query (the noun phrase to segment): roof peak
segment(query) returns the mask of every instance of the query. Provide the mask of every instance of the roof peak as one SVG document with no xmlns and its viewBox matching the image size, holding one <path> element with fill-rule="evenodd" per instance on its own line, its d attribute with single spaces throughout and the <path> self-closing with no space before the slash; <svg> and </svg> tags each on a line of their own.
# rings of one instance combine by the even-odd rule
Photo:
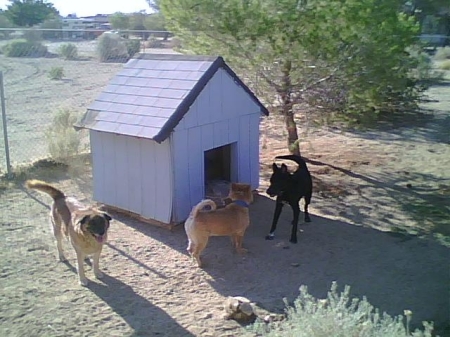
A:
<svg viewBox="0 0 450 337">
<path fill-rule="evenodd" d="M 162 54 L 142 53 L 137 53 L 130 61 L 134 59 L 137 60 L 149 60 L 172 61 L 206 61 L 213 62 L 218 59 L 223 57 L 217 56 L 196 55 L 176 54 Z"/>
</svg>

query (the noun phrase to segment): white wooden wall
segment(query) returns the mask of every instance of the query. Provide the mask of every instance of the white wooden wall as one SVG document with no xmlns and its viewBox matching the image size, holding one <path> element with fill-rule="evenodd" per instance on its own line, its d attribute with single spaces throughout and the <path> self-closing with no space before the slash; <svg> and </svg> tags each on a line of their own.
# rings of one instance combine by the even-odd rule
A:
<svg viewBox="0 0 450 337">
<path fill-rule="evenodd" d="M 172 167 L 169 140 L 159 144 L 151 140 L 95 131 L 90 131 L 90 138 L 93 163 L 93 196 L 96 201 L 134 212 L 148 218 L 154 219 L 168 224 L 171 219 L 173 194 L 172 179 Z"/>
<path fill-rule="evenodd" d="M 178 222 L 187 218 L 193 206 L 199 202 L 204 196 L 204 151 L 236 142 L 237 177 L 233 177 L 235 181 L 251 184 L 252 188 L 256 189 L 259 184 L 259 124 L 261 113 L 258 105 L 233 80 L 225 71 L 220 69 L 203 90 L 188 112 L 175 129 L 171 136 L 172 152 L 174 167 L 174 210 L 173 219 Z"/>
</svg>

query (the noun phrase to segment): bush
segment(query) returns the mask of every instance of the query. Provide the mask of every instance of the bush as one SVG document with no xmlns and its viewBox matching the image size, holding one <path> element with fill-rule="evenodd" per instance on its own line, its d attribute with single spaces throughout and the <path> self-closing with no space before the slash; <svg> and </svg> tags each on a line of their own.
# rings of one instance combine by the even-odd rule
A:
<svg viewBox="0 0 450 337">
<path fill-rule="evenodd" d="M 2 51 L 6 57 L 41 57 L 47 55 L 47 47 L 38 42 L 32 42 L 21 39 L 17 39 L 19 40 L 14 40 L 5 45 L 2 49 Z"/>
<path fill-rule="evenodd" d="M 72 60 L 77 58 L 78 55 L 77 46 L 71 43 L 64 43 L 66 44 L 62 44 L 59 48 L 59 54 L 67 60 Z"/>
<path fill-rule="evenodd" d="M 71 158 L 80 153 L 81 135 L 72 127 L 78 118 L 76 114 L 66 109 L 61 109 L 55 113 L 51 124 L 46 131 L 45 135 L 48 142 L 48 147 L 51 158 L 58 163 L 68 164 Z"/>
<path fill-rule="evenodd" d="M 128 59 L 129 54 L 128 53 L 126 44 L 126 40 L 122 38 L 117 34 L 107 33 L 103 33 L 99 38 L 97 47 L 97 51 L 101 62 L 105 62 L 111 60 L 124 60 Z"/>
<path fill-rule="evenodd" d="M 49 75 L 50 79 L 55 80 L 60 80 L 62 79 L 64 75 L 64 71 L 63 67 L 52 67 L 50 70 Z"/>
<path fill-rule="evenodd" d="M 127 50 L 129 57 L 134 57 L 132 56 L 139 52 L 140 52 L 140 40 L 136 39 L 129 39 L 131 40 L 126 40 L 126 44 Z"/>
<path fill-rule="evenodd" d="M 163 47 L 163 44 L 161 40 L 157 38 L 152 36 L 153 37 L 149 37 L 145 44 L 146 47 L 149 48 L 159 48 Z"/>
<path fill-rule="evenodd" d="M 450 59 L 448 60 L 446 60 L 439 64 L 440 69 L 446 70 L 450 70 Z"/>
<path fill-rule="evenodd" d="M 406 327 L 401 316 L 393 318 L 385 313 L 381 315 L 366 299 L 360 300 L 355 298 L 351 300 L 349 295 L 350 287 L 346 286 L 344 292 L 337 294 L 337 284 L 334 282 L 328 294 L 327 299 L 319 300 L 309 294 L 306 286 L 300 286 L 300 295 L 294 302 L 294 307 L 290 306 L 285 299 L 287 319 L 283 321 L 269 325 L 259 320 L 250 328 L 260 336 L 275 337 L 273 336 L 292 337 L 352 336 L 379 337 L 404 337 L 408 336 L 423 337 L 431 337 L 433 328 L 432 324 L 424 322 L 424 331 L 417 330 L 410 334 L 409 327 L 411 312 L 405 309 Z"/>
<path fill-rule="evenodd" d="M 442 48 L 438 48 L 435 55 L 434 54 L 434 59 L 437 60 L 443 60 L 450 59 L 450 47 L 444 47 Z"/>
<path fill-rule="evenodd" d="M 29 29 L 31 30 L 27 30 L 23 31 L 22 35 L 25 40 L 29 42 L 35 43 L 40 42 L 43 40 L 43 36 L 42 31 L 35 29 Z"/>
</svg>

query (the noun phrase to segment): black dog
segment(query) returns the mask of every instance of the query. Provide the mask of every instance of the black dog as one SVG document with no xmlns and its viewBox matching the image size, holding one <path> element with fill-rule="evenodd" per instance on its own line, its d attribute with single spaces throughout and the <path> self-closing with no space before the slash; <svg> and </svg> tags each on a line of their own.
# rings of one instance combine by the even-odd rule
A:
<svg viewBox="0 0 450 337">
<path fill-rule="evenodd" d="M 269 235 L 266 236 L 266 240 L 273 240 L 278 220 L 285 203 L 289 204 L 293 211 L 292 231 L 290 241 L 292 243 L 297 243 L 297 229 L 300 211 L 299 202 L 302 197 L 305 199 L 304 218 L 306 223 L 311 221 L 308 211 L 308 206 L 310 203 L 312 195 L 312 178 L 304 160 L 300 157 L 295 155 L 286 155 L 284 156 L 277 156 L 276 159 L 281 159 L 292 160 L 298 164 L 298 169 L 292 174 L 288 172 L 287 166 L 283 163 L 280 168 L 273 162 L 273 172 L 270 181 L 270 185 L 266 193 L 272 197 L 276 195 L 276 206 L 272 223 Z"/>
</svg>

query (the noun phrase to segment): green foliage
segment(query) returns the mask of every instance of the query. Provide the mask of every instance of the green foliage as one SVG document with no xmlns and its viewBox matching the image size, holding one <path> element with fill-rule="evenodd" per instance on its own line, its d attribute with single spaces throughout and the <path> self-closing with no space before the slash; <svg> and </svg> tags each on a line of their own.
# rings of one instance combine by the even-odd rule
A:
<svg viewBox="0 0 450 337">
<path fill-rule="evenodd" d="M 383 0 L 321 0 L 309 1 L 287 0 L 228 1 L 202 0 L 161 0 L 161 9 L 166 21 L 167 28 L 180 39 L 185 52 L 223 56 L 242 78 L 246 78 L 255 93 L 266 102 L 280 102 L 278 107 L 286 117 L 294 114 L 298 104 L 308 104 L 323 113 L 336 114 L 349 122 L 374 121 L 389 114 L 411 112 L 417 108 L 425 86 L 429 72 L 416 69 L 424 64 L 422 55 L 407 53 L 407 49 L 416 44 L 420 28 L 413 17 L 399 12 L 401 1 Z M 294 145 L 296 141 L 294 132 L 289 132 L 289 145 Z M 286 125 L 288 131 L 292 131 L 292 125 Z"/>
<path fill-rule="evenodd" d="M 12 22 L 10 21 L 4 13 L 0 13 L 0 28 L 12 28 L 13 26 Z M 9 38 L 12 31 L 2 30 L 0 32 L 0 39 L 7 39 Z"/>
<path fill-rule="evenodd" d="M 145 43 L 145 47 L 148 48 L 162 48 L 163 45 L 161 40 L 155 37 L 151 36 Z"/>
<path fill-rule="evenodd" d="M 43 29 L 47 29 L 41 32 L 44 39 L 58 39 L 62 38 L 62 21 L 58 18 L 52 18 L 46 20 L 39 25 L 39 28 Z"/>
<path fill-rule="evenodd" d="M 443 70 L 450 70 L 450 59 L 448 60 L 446 60 L 442 62 L 439 64 L 439 68 Z"/>
<path fill-rule="evenodd" d="M 16 39 L 18 40 L 13 40 L 7 44 L 3 46 L 2 51 L 5 56 L 10 57 L 41 57 L 47 55 L 47 47 L 38 42 L 37 43 L 31 42 L 21 39 Z"/>
<path fill-rule="evenodd" d="M 5 14 L 11 22 L 20 27 L 30 27 L 38 24 L 50 18 L 57 16 L 59 13 L 52 4 L 44 0 L 10 0 L 10 3 L 7 7 Z"/>
<path fill-rule="evenodd" d="M 337 285 L 334 281 L 326 299 L 317 299 L 309 294 L 306 286 L 300 286 L 300 294 L 291 307 L 285 299 L 287 319 L 277 324 L 267 325 L 259 320 L 253 325 L 252 330 L 260 336 L 271 337 L 279 336 L 286 337 L 307 337 L 340 336 L 391 337 L 405 337 L 409 336 L 420 337 L 432 337 L 433 324 L 424 322 L 424 331 L 416 330 L 411 334 L 409 330 L 409 324 L 412 312 L 405 310 L 406 326 L 403 322 L 404 317 L 400 316 L 393 318 L 385 313 L 381 314 L 365 299 L 361 300 L 354 298 L 350 298 L 350 287 L 346 286 L 342 293 L 337 293 Z"/>
<path fill-rule="evenodd" d="M 155 12 L 159 12 L 160 10 L 160 5 L 161 1 L 159 0 L 146 0 L 146 1 L 151 9 L 155 11 Z"/>
<path fill-rule="evenodd" d="M 443 60 L 450 59 L 450 47 L 444 47 L 442 48 L 438 48 L 435 55 L 434 54 L 434 59 L 437 60 Z"/>
<path fill-rule="evenodd" d="M 112 60 L 124 60 L 128 59 L 129 55 L 127 49 L 126 40 L 121 37 L 118 34 L 104 33 L 98 38 L 97 51 L 101 62 L 106 62 Z"/>
<path fill-rule="evenodd" d="M 147 16 L 144 21 L 144 25 L 147 30 L 156 31 L 164 31 L 166 30 L 165 25 L 165 21 L 164 16 L 160 13 L 155 13 Z"/>
<path fill-rule="evenodd" d="M 64 59 L 68 60 L 72 60 L 77 58 L 78 54 L 78 50 L 76 45 L 71 43 L 64 43 L 66 44 L 62 44 L 59 48 L 59 53 Z"/>
<path fill-rule="evenodd" d="M 51 158 L 58 163 L 68 163 L 71 158 L 80 153 L 81 138 L 80 134 L 72 127 L 76 122 L 78 118 L 74 112 L 66 109 L 61 109 L 55 113 L 51 125 L 46 129 L 45 136 L 48 143 L 48 147 Z"/>
<path fill-rule="evenodd" d="M 115 13 L 109 17 L 109 21 L 110 23 L 112 28 L 118 30 L 128 30 L 130 27 L 130 18 L 129 16 L 125 14 L 120 12 Z"/>
<path fill-rule="evenodd" d="M 34 43 L 43 41 L 43 36 L 42 31 L 34 28 L 31 29 L 23 30 L 22 37 L 29 42 Z"/>
<path fill-rule="evenodd" d="M 125 40 L 125 42 L 127 50 L 129 57 L 131 57 L 135 54 L 139 52 L 140 52 L 140 48 L 141 44 L 140 40 L 136 39 L 128 39 L 130 40 Z"/>
<path fill-rule="evenodd" d="M 64 76 L 64 71 L 63 67 L 52 67 L 49 72 L 49 78 L 53 80 L 61 80 Z"/>
</svg>

